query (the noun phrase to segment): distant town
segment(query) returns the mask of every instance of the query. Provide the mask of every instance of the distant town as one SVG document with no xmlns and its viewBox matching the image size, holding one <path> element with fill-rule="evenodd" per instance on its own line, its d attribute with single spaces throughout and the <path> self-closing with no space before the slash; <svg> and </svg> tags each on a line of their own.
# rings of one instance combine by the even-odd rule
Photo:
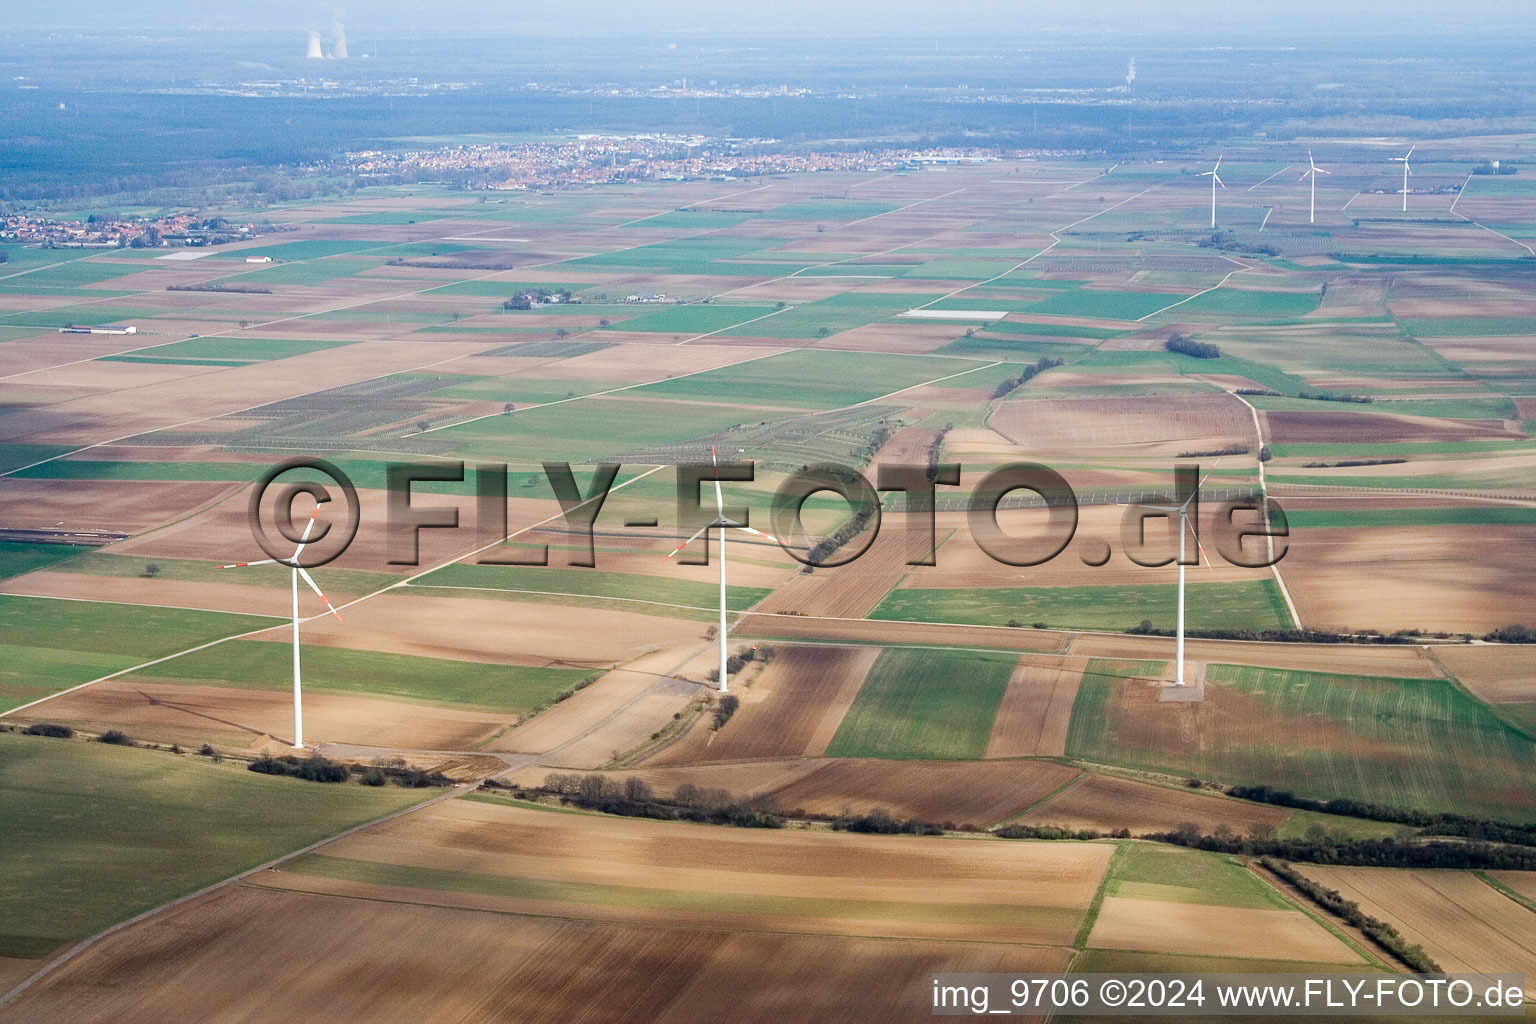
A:
<svg viewBox="0 0 1536 1024">
<path fill-rule="evenodd" d="M 1083 156 L 1083 151 L 1008 150 L 982 147 L 914 148 L 865 148 L 834 152 L 789 152 L 780 140 L 764 138 L 712 138 L 704 136 L 659 134 L 611 136 L 591 134 L 553 141 L 448 145 L 430 149 L 396 152 L 366 151 L 347 154 L 336 169 L 367 182 L 392 183 L 433 180 L 493 191 L 566 188 L 632 181 L 729 180 L 775 174 L 833 171 L 899 171 L 1009 159 Z"/>
<path fill-rule="evenodd" d="M 154 217 L 103 217 L 92 214 L 83 221 L 20 213 L 6 216 L 0 222 L 0 241 L 53 248 L 153 248 L 167 246 L 207 246 L 255 238 L 260 231 L 254 223 L 235 224 L 218 217 L 200 219 L 190 213 L 181 212 Z"/>
<path fill-rule="evenodd" d="M 724 182 L 768 175 L 838 171 L 898 173 L 1003 160 L 1085 157 L 1088 151 L 1003 149 L 983 147 L 904 148 L 898 147 L 861 148 L 834 152 L 794 151 L 779 139 L 659 134 L 619 135 L 586 134 L 542 141 L 459 144 L 404 151 L 369 150 L 345 153 L 332 160 L 289 170 L 293 178 L 348 178 L 352 188 L 385 185 L 431 184 L 486 193 L 508 192 L 565 190 L 628 182 L 709 180 Z M 286 228 L 257 221 L 239 223 L 184 211 L 136 217 L 94 214 L 81 221 L 34 212 L 15 212 L 0 219 L 0 242 L 55 248 L 130 248 L 197 247 L 240 241 Z"/>
</svg>

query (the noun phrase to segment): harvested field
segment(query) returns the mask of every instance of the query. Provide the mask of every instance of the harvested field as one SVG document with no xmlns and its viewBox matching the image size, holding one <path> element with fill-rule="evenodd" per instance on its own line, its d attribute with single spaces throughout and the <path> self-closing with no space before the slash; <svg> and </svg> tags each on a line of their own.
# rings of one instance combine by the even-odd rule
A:
<svg viewBox="0 0 1536 1024">
<path fill-rule="evenodd" d="M 180 378 L 124 392 L 106 392 L 59 403 L 39 411 L 25 411 L 6 418 L 0 428 L 0 439 L 33 443 L 88 444 L 114 437 L 160 429 L 240 411 L 256 406 L 384 375 L 441 364 L 485 347 L 477 344 L 401 342 L 360 342 L 354 345 L 223 370 L 218 375 L 219 386 L 213 388 L 204 377 Z"/>
<path fill-rule="evenodd" d="M 61 1020 L 151 1024 L 169 1019 L 220 1022 L 259 1019 L 302 1020 L 319 1013 L 336 1024 L 367 1024 L 384 1019 L 443 1020 L 483 1024 L 515 1018 L 526 1024 L 613 1021 L 717 1022 L 721 991 L 730 991 L 735 1021 L 777 1022 L 928 1020 L 928 979 L 935 972 L 1065 969 L 1066 951 L 987 945 L 691 930 L 516 917 L 443 907 L 378 902 L 241 884 L 176 910 L 110 940 L 38 985 L 0 1015 L 6 1021 Z M 391 948 L 412 950 L 409 966 L 379 944 L 356 942 L 364 934 L 392 935 Z M 329 965 L 326 970 L 291 973 L 295 958 Z M 792 994 L 782 986 L 787 971 L 797 980 Z"/>
<path fill-rule="evenodd" d="M 741 706 L 721 730 L 713 731 L 707 718 L 702 718 L 686 739 L 666 749 L 647 763 L 658 765 L 823 755 L 846 711 L 851 705 L 880 649 L 808 645 L 775 648 L 775 656 L 746 690 L 737 690 Z"/>
<path fill-rule="evenodd" d="M 699 692 L 699 686 L 676 676 L 698 648 L 681 645 L 650 652 L 602 675 L 599 679 L 525 724 L 489 743 L 487 750 L 545 755 L 550 763 L 568 767 L 595 767 L 648 739 L 651 733 L 663 727 Z"/>
<path fill-rule="evenodd" d="M 1060 649 L 1067 634 L 1022 628 L 907 623 L 891 621 L 846 619 L 785 614 L 771 616 L 750 611 L 741 617 L 733 635 L 747 637 L 841 641 L 886 645 L 955 645 L 997 650 L 1048 651 Z"/>
<path fill-rule="evenodd" d="M 1353 444 L 1407 442 L 1452 442 L 1485 437 L 1489 438 L 1508 437 L 1500 425 L 1373 412 L 1320 411 L 1267 411 L 1259 413 L 1265 424 L 1265 437 L 1272 443 L 1322 443 Z"/>
<path fill-rule="evenodd" d="M 1458 680 L 1482 700 L 1492 703 L 1519 703 L 1536 702 L 1536 679 L 1532 676 L 1531 649 L 1521 645 L 1507 646 L 1448 646 L 1435 649 L 1434 655 Z"/>
<path fill-rule="evenodd" d="M 1395 926 L 1409 942 L 1422 945 L 1427 953 L 1448 972 L 1517 972 L 1527 975 L 1527 999 L 1536 991 L 1536 914 L 1468 871 L 1412 870 L 1303 864 L 1295 866 L 1303 875 L 1339 892 L 1344 898 L 1356 901 L 1367 914 Z"/>
<path fill-rule="evenodd" d="M 1030 809 L 1020 820 L 1031 824 L 1054 825 L 1075 829 L 1092 828 L 1107 832 L 1124 827 L 1135 833 L 1171 831 L 1186 822 L 1195 822 L 1206 833 L 1225 823 L 1242 832 L 1255 825 L 1278 827 L 1291 815 L 1287 809 L 1259 805 L 1189 790 L 1179 790 L 1102 774 L 1085 773 L 1062 791 Z"/>
<path fill-rule="evenodd" d="M 1425 656 L 1421 648 L 1405 645 L 1337 645 L 1325 646 L 1272 643 L 1243 643 L 1190 639 L 1186 643 L 1186 656 L 1193 661 L 1298 669 L 1314 671 L 1430 679 L 1442 675 L 1435 664 Z M 1072 636 L 1068 653 L 1098 658 L 1136 660 L 1172 658 L 1174 649 L 1172 638 Z"/>
<path fill-rule="evenodd" d="M 1069 943 L 1114 849 L 1109 845 L 988 843 L 983 846 L 940 839 L 863 837 L 824 832 L 735 830 L 534 810 L 488 796 L 447 802 L 347 837 L 262 879 L 266 884 L 365 896 L 405 889 L 410 901 L 638 925 L 663 920 L 675 927 L 1054 944 Z"/>
<path fill-rule="evenodd" d="M 1240 949 L 1244 955 L 1260 959 L 1361 964 L 1360 957 L 1324 928 L 1299 911 L 1242 907 L 1223 907 L 1192 903 L 1106 896 L 1088 940 L 1089 947 L 1217 956 L 1227 956 Z"/>
<path fill-rule="evenodd" d="M 1087 659 L 1079 657 L 1024 656 L 1015 668 L 996 714 L 985 757 L 1064 756 L 1072 709 Z"/>
<path fill-rule="evenodd" d="M 0 523 L 11 529 L 53 529 L 62 521 L 67 529 L 135 533 L 163 524 L 169 516 L 213 502 L 237 491 L 238 485 L 213 482 L 139 482 L 96 480 L 35 480 L 10 477 L 0 480 Z M 249 530 L 244 535 L 249 544 Z"/>
<path fill-rule="evenodd" d="M 757 610 L 770 613 L 791 613 L 801 616 L 822 616 L 857 619 L 866 616 L 902 578 L 908 568 L 905 538 L 893 532 L 882 531 L 865 554 L 846 565 L 819 569 L 809 574 L 798 574 L 761 603 Z M 863 536 L 854 543 L 864 543 Z"/>
<path fill-rule="evenodd" d="M 238 750 L 271 738 L 292 742 L 292 693 L 213 686 L 171 684 L 134 678 L 112 679 L 52 700 L 21 717 L 25 720 L 45 720 L 96 733 L 115 727 L 134 737 L 195 748 L 205 742 Z M 504 728 L 515 716 L 362 697 L 306 692 L 303 699 L 306 742 L 437 750 L 467 750 Z"/>
<path fill-rule="evenodd" d="M 978 762 L 932 762 L 836 759 L 769 792 L 782 809 L 803 809 L 816 814 L 866 813 L 882 807 L 896 817 L 984 826 L 1006 819 L 1073 779 L 1077 769 L 1047 761 L 1021 760 Z"/>
<path fill-rule="evenodd" d="M 290 599 L 286 590 L 231 583 L 215 584 L 141 577 L 113 577 L 44 570 L 9 579 L 0 585 L 0 592 L 33 596 L 84 599 L 157 606 L 191 608 L 282 617 L 290 614 Z M 336 604 L 356 595 L 328 587 L 328 595 Z"/>
<path fill-rule="evenodd" d="M 1510 623 L 1521 609 L 1536 607 L 1536 580 L 1526 568 L 1536 559 L 1536 527 L 1516 525 L 1470 527 L 1454 526 L 1381 526 L 1311 529 L 1293 539 L 1283 565 L 1287 585 L 1303 621 L 1314 628 L 1348 631 L 1371 628 L 1387 632 L 1408 628 L 1480 634 Z M 1501 557 L 1487 558 L 1489 550 L 1499 550 Z"/>
<path fill-rule="evenodd" d="M 699 624 L 625 611 L 588 608 L 577 618 L 563 606 L 505 600 L 453 597 L 395 591 L 344 610 L 345 621 L 317 619 L 307 627 L 306 643 L 473 661 L 596 669 L 620 663 L 663 646 L 685 643 L 702 635 Z"/>
<path fill-rule="evenodd" d="M 1035 453 L 1105 453 L 1176 454 L 1196 443 L 1216 450 L 1230 445 L 1256 446 L 1251 413 L 1238 398 L 1224 395 L 1176 395 L 1121 399 L 1050 399 L 1003 402 L 989 420 L 989 426 Z"/>
</svg>

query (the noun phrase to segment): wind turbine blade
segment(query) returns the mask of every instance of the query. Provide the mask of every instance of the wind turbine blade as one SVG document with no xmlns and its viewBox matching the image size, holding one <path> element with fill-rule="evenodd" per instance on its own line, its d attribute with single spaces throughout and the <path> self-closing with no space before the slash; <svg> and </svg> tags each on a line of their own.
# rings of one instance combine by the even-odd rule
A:
<svg viewBox="0 0 1536 1024">
<path fill-rule="evenodd" d="M 272 559 L 266 559 L 250 562 L 236 563 L 228 565 L 215 566 L 214 569 L 228 569 L 266 564 L 274 564 L 278 560 Z"/>
<path fill-rule="evenodd" d="M 1314 167 L 1313 169 L 1316 173 L 1320 173 L 1326 175 L 1331 174 L 1331 172 L 1325 169 Z"/>
<path fill-rule="evenodd" d="M 1416 149 L 1416 143 L 1414 143 L 1404 158 L 1405 163 L 1411 156 Z"/>
<path fill-rule="evenodd" d="M 750 527 L 746 526 L 737 526 L 733 528 L 770 541 L 777 544 L 783 544 L 777 538 Z"/>
<path fill-rule="evenodd" d="M 318 503 L 309 520 L 306 524 L 299 543 L 291 560 L 296 563 L 305 546 L 307 545 L 308 540 L 318 516 L 319 508 Z"/>
<path fill-rule="evenodd" d="M 1211 469 L 1202 477 L 1198 486 L 1202 486 L 1208 480 L 1225 456 L 1219 456 L 1216 461 L 1212 464 Z"/>
<path fill-rule="evenodd" d="M 714 522 L 707 524 L 665 556 L 664 560 L 669 559 L 677 554 L 717 524 Z"/>
<path fill-rule="evenodd" d="M 1199 539 L 1198 532 L 1193 523 L 1191 523 L 1186 519 L 1191 535 L 1195 541 L 1197 548 L 1198 556 L 1203 557 L 1205 566 L 1214 573 L 1214 564 L 1205 551 Z"/>
<path fill-rule="evenodd" d="M 1314 173 L 1314 169 L 1303 173 L 1297 181 L 1303 181 L 1307 179 L 1310 175 Z"/>
<path fill-rule="evenodd" d="M 340 621 L 341 617 L 329 600 L 320 589 L 317 584 L 307 571 L 302 566 L 295 566 L 296 570 L 308 585 L 325 604 L 332 614 Z"/>
<path fill-rule="evenodd" d="M 1161 506 L 1138 503 L 1118 503 L 1123 507 L 1135 507 L 1158 511 L 1173 512 L 1177 512 L 1181 510 L 1182 506 Z"/>
<path fill-rule="evenodd" d="M 1219 171 L 1219 167 L 1221 163 L 1224 158 L 1224 155 L 1220 155 L 1213 169 L 1213 174 Z"/>
</svg>

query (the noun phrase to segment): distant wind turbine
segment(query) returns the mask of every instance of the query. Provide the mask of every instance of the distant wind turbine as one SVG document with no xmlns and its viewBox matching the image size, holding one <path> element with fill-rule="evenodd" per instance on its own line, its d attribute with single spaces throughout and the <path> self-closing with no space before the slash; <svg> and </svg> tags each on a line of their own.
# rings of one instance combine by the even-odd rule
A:
<svg viewBox="0 0 1536 1024">
<path fill-rule="evenodd" d="M 1409 160 L 1416 147 L 1415 143 L 1403 158 L 1392 158 L 1392 162 L 1399 162 L 1403 164 L 1403 183 L 1401 191 L 1402 197 L 1402 211 L 1407 213 L 1407 200 L 1409 192 L 1408 181 L 1411 172 Z"/>
<path fill-rule="evenodd" d="M 1313 159 L 1312 153 L 1309 149 L 1308 153 L 1309 163 L 1309 169 L 1302 175 L 1300 181 L 1311 177 L 1311 210 L 1309 223 L 1315 224 L 1316 175 L 1332 173 L 1319 167 L 1318 167 Z"/>
<path fill-rule="evenodd" d="M 1204 546 L 1200 544 L 1195 524 L 1190 521 L 1189 506 L 1197 500 L 1201 487 L 1215 469 L 1214 464 L 1212 470 L 1203 477 L 1186 500 L 1181 505 L 1173 506 L 1138 505 L 1144 508 L 1171 513 L 1177 513 L 1179 520 L 1178 575 L 1178 601 L 1176 627 L 1176 678 L 1175 685 L 1181 687 L 1185 685 L 1185 537 L 1187 533 L 1194 538 L 1198 551 L 1204 556 Z M 1205 563 L 1211 564 L 1207 556 Z"/>
<path fill-rule="evenodd" d="M 291 559 L 266 559 L 258 561 L 219 566 L 214 568 L 228 569 L 267 564 L 287 564 L 291 570 L 292 646 L 293 713 L 294 717 L 294 748 L 303 748 L 302 704 L 299 631 L 300 620 L 298 600 L 298 582 L 301 576 L 305 582 L 320 598 L 333 615 L 340 621 L 340 615 L 305 568 L 299 564 L 299 558 L 307 543 L 319 512 L 317 505 L 304 529 L 298 546 Z"/>
<path fill-rule="evenodd" d="M 776 539 L 755 529 L 727 518 L 724 512 L 717 453 L 712 445 L 711 455 L 715 470 L 714 484 L 717 500 L 717 517 L 705 525 L 666 556 L 665 559 L 670 559 L 711 529 L 720 528 L 719 567 L 719 618 L 718 633 L 719 649 L 718 692 L 727 692 L 727 618 L 725 552 L 726 529 L 736 529 L 778 543 Z"/>
<path fill-rule="evenodd" d="M 1217 228 L 1216 211 L 1216 190 L 1218 185 L 1224 189 L 1225 185 L 1219 177 L 1218 172 L 1222 158 L 1220 155 L 1211 172 L 1203 172 L 1198 176 L 1208 176 L 1212 178 L 1211 199 L 1211 226 L 1213 230 Z"/>
</svg>

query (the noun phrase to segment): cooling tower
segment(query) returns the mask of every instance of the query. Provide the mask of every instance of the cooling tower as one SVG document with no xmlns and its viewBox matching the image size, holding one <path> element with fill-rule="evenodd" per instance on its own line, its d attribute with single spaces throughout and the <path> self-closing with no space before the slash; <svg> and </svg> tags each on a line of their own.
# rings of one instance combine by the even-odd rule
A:
<svg viewBox="0 0 1536 1024">
<path fill-rule="evenodd" d="M 309 59 L 323 59 L 323 53 L 321 47 L 320 33 L 312 30 L 309 34 L 308 46 L 306 56 Z"/>
<path fill-rule="evenodd" d="M 344 59 L 348 57 L 347 47 L 344 26 L 342 20 L 342 12 L 338 10 L 335 14 L 333 24 L 335 38 L 333 52 L 333 58 Z"/>
</svg>

